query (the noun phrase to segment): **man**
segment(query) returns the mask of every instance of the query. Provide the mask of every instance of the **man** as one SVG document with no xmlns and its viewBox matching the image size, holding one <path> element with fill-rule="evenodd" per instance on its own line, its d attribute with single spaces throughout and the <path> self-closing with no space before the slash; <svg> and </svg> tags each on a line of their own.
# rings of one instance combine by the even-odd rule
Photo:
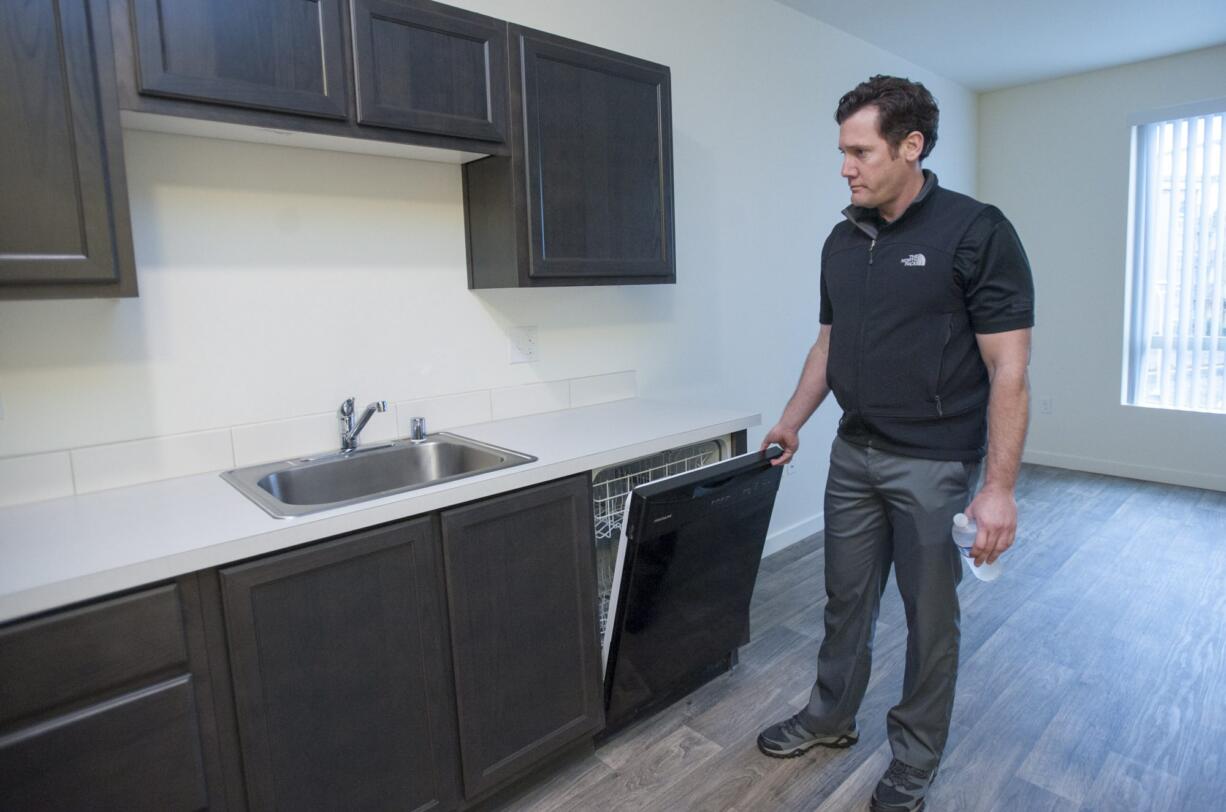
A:
<svg viewBox="0 0 1226 812">
<path fill-rule="evenodd" d="M 999 210 L 938 186 L 937 177 L 920 166 L 937 141 L 938 107 L 922 84 L 876 75 L 841 98 L 836 111 L 843 176 L 850 186 L 851 203 L 825 243 L 822 254 L 819 337 L 807 356 L 796 391 L 763 442 L 784 448 L 775 464 L 784 464 L 798 451 L 798 431 L 832 390 L 843 412 L 832 451 L 825 497 L 825 636 L 819 650 L 817 677 L 808 705 L 797 715 L 763 731 L 757 743 L 764 754 L 793 757 L 816 746 L 847 747 L 858 741 L 856 715 L 869 679 L 873 633 L 881 596 L 893 564 L 909 624 L 902 699 L 886 716 L 893 761 L 872 795 L 872 810 L 919 810 L 936 773 L 948 733 L 958 666 L 960 555 L 950 536 L 953 515 L 962 511 L 976 520 L 979 530 L 972 552 L 975 563 L 993 562 L 1013 544 L 1017 518 L 1014 487 L 1028 420 L 1028 366 L 1033 315 L 1033 287 L 1029 265 L 1015 231 Z M 984 486 L 970 502 L 987 440 Z"/>
</svg>

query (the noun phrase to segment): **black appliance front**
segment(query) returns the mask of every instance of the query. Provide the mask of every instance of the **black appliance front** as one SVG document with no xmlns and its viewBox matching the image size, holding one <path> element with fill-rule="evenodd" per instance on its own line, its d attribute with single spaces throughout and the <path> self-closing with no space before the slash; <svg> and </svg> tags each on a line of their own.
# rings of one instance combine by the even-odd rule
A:
<svg viewBox="0 0 1226 812">
<path fill-rule="evenodd" d="M 637 719 L 675 701 L 730 667 L 737 649 L 749 641 L 749 607 L 783 467 L 770 465 L 783 452 L 772 447 L 639 487 L 632 492 L 624 526 L 624 555 L 605 678 L 606 736 Z"/>
</svg>

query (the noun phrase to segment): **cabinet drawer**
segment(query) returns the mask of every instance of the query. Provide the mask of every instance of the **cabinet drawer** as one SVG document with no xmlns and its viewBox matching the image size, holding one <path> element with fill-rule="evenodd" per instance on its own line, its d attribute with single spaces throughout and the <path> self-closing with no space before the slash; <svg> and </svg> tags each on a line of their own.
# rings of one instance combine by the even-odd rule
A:
<svg viewBox="0 0 1226 812">
<path fill-rule="evenodd" d="M 208 805 L 198 727 L 190 677 L 184 676 L 0 737 L 0 808 L 15 810 L 67 810 L 90 809 L 137 810 L 198 810 Z"/>
<path fill-rule="evenodd" d="M 133 684 L 139 679 L 180 666 L 185 671 L 188 656 L 178 586 L 172 584 L 0 629 L 0 727 L 32 714 Z"/>
</svg>

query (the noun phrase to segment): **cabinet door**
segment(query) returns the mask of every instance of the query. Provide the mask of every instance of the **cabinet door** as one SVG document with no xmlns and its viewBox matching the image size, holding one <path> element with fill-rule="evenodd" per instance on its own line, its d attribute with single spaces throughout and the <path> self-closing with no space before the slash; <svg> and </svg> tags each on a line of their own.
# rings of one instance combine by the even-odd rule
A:
<svg viewBox="0 0 1226 812">
<path fill-rule="evenodd" d="M 343 119 L 347 117 L 346 75 L 343 67 L 340 0 L 129 0 L 135 27 L 140 92 L 262 109 Z"/>
<path fill-rule="evenodd" d="M 527 179 L 530 274 L 533 279 L 631 277 L 674 278 L 670 77 L 668 68 L 532 31 L 512 29 L 518 42 Z"/>
<path fill-rule="evenodd" d="M 442 521 L 449 615 L 452 633 L 465 795 L 472 798 L 522 773 L 558 749 L 595 732 L 603 722 L 596 625 L 590 485 L 585 475 L 444 511 Z"/>
<path fill-rule="evenodd" d="M 359 123 L 494 141 L 504 141 L 506 116 L 506 23 L 422 0 L 352 0 L 352 26 Z"/>
<path fill-rule="evenodd" d="M 454 712 L 433 519 L 426 518 L 377 529 L 221 570 L 220 574 L 244 767 L 251 805 L 257 809 L 437 810 L 454 808 L 459 798 Z"/>
<path fill-rule="evenodd" d="M 137 295 L 109 23 L 104 3 L 81 0 L 46 0 L 42 2 L 0 2 L 0 136 L 0 298 L 45 298 Z"/>
</svg>

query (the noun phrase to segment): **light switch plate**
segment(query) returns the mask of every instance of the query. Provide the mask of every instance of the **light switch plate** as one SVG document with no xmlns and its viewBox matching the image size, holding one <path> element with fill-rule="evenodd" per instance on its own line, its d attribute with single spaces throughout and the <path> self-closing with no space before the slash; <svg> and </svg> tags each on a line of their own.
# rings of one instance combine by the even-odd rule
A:
<svg viewBox="0 0 1226 812">
<path fill-rule="evenodd" d="M 510 347 L 510 364 L 516 364 L 537 362 L 538 355 L 537 326 L 515 326 L 508 329 L 508 335 Z"/>
</svg>

